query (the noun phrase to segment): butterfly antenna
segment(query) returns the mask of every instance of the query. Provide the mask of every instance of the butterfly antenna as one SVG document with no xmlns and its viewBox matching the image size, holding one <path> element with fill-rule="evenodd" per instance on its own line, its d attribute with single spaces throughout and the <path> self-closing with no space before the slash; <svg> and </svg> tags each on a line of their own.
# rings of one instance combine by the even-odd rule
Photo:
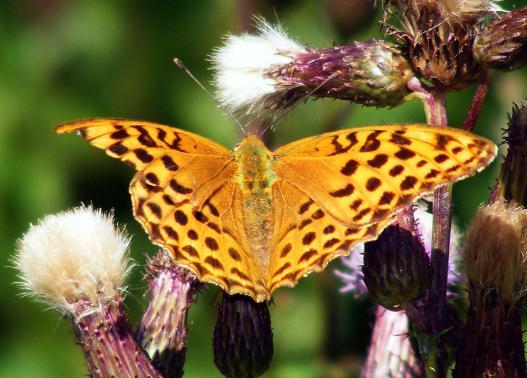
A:
<svg viewBox="0 0 527 378">
<path fill-rule="evenodd" d="M 219 108 L 223 110 L 226 114 L 230 116 L 239 127 L 243 133 L 246 133 L 245 127 L 242 124 L 235 116 L 233 113 L 217 100 L 217 98 L 201 83 L 184 64 L 179 58 L 174 58 L 174 63 L 181 69 L 210 97 L 216 104 Z"/>
<path fill-rule="evenodd" d="M 260 135 L 261 136 L 271 127 L 273 126 L 291 112 L 295 108 L 294 104 L 302 102 L 312 95 L 328 82 L 338 76 L 339 72 L 335 72 L 327 78 L 320 84 L 315 88 L 309 92 L 305 95 L 298 101 L 294 99 L 290 100 L 286 107 L 285 111 L 272 120 L 272 122 L 263 129 Z"/>
</svg>

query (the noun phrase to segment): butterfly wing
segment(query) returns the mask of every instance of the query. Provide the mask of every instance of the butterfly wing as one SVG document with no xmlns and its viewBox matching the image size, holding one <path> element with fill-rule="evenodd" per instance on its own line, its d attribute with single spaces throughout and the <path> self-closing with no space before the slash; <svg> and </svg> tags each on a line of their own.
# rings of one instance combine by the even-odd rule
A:
<svg viewBox="0 0 527 378">
<path fill-rule="evenodd" d="M 292 286 L 303 276 L 313 271 L 321 271 L 332 258 L 349 253 L 352 246 L 357 243 L 375 239 L 385 227 L 391 223 L 396 212 L 410 204 L 421 195 L 430 191 L 443 184 L 459 180 L 474 173 L 489 164 L 496 155 L 496 146 L 491 141 L 460 130 L 430 127 L 426 125 L 403 125 L 397 126 L 376 126 L 338 131 L 300 140 L 275 150 L 273 168 L 279 178 L 272 189 L 275 213 L 275 229 L 270 268 L 270 279 L 271 291 L 283 285 Z"/>
<path fill-rule="evenodd" d="M 274 169 L 278 175 L 302 190 L 334 218 L 352 228 L 377 222 L 392 213 L 411 204 L 416 198 L 446 183 L 458 181 L 482 169 L 494 159 L 498 150 L 494 143 L 486 139 L 464 131 L 450 128 L 437 128 L 424 125 L 398 125 L 392 126 L 374 126 L 338 131 L 300 140 L 284 146 L 275 151 Z"/>
<path fill-rule="evenodd" d="M 269 273 L 269 284 L 271 292 L 282 286 L 293 286 L 305 275 L 323 270 L 332 259 L 341 255 L 347 255 L 356 243 L 375 239 L 380 232 L 394 220 L 393 215 L 387 217 L 378 223 L 357 227 L 349 227 L 335 219 L 328 213 L 306 193 L 286 179 L 280 178 L 273 187 L 273 197 L 275 213 L 274 221 L 275 229 L 272 245 Z"/>
<path fill-rule="evenodd" d="M 231 294 L 243 293 L 262 300 L 269 296 L 264 284 L 263 274 L 251 257 L 241 215 L 241 193 L 239 187 L 231 180 L 237 168 L 230 151 L 210 140 L 182 130 L 150 122 L 115 119 L 91 119 L 72 122 L 57 127 L 56 132 L 61 133 L 77 131 L 94 146 L 105 150 L 107 154 L 128 163 L 138 171 L 130 186 L 134 215 L 148 233 L 152 241 L 170 251 L 176 263 L 191 268 L 200 280 L 217 284 Z"/>
</svg>

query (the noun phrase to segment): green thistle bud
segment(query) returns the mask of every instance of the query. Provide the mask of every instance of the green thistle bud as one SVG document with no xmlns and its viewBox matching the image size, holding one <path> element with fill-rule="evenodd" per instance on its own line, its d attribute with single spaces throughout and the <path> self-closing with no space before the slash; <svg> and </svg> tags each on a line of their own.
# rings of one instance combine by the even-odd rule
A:
<svg viewBox="0 0 527 378">
<path fill-rule="evenodd" d="M 183 367 L 185 359 L 186 345 L 186 322 L 188 311 L 195 298 L 199 283 L 191 272 L 183 268 L 175 266 L 171 258 L 164 250 L 160 250 L 156 256 L 148 260 L 147 275 L 151 299 L 147 308 L 140 322 L 137 334 L 137 338 L 141 345 L 152 361 L 153 365 L 166 377 L 181 377 L 183 373 Z"/>
<path fill-rule="evenodd" d="M 475 40 L 473 48 L 475 58 L 484 66 L 491 69 L 502 70 L 512 70 L 523 67 L 527 62 L 527 6 L 522 8 L 514 10 L 494 20 L 478 34 Z"/>
<path fill-rule="evenodd" d="M 397 311 L 403 309 L 404 305 L 423 296 L 428 288 L 430 280 L 430 266 L 429 259 L 419 238 L 407 230 L 396 226 L 390 226 L 383 231 L 377 240 L 365 243 L 365 249 L 363 270 L 364 280 L 373 301 L 392 311 Z"/>
<path fill-rule="evenodd" d="M 400 104 L 409 93 L 406 82 L 413 77 L 409 64 L 399 51 L 396 45 L 380 40 L 371 40 L 323 49 L 310 49 L 306 53 L 296 56 L 292 62 L 286 65 L 277 67 L 267 72 L 267 76 L 275 80 L 280 88 L 290 88 L 283 98 L 292 103 L 291 97 L 301 98 L 321 85 L 312 95 L 316 97 L 328 97 L 351 101 L 368 106 L 394 106 Z"/>
<path fill-rule="evenodd" d="M 214 335 L 213 345 L 214 351 L 214 361 L 219 370 L 228 378 L 249 378 L 258 377 L 264 373 L 268 368 L 273 355 L 273 344 L 270 315 L 267 303 L 257 303 L 247 296 L 241 295 L 230 296 L 224 293 L 219 303 Z"/>
<path fill-rule="evenodd" d="M 508 151 L 501 168 L 500 179 L 500 187 L 503 197 L 508 201 L 514 201 L 521 204 L 527 208 L 527 176 L 525 173 L 525 168 L 527 160 L 527 100 L 521 108 L 515 106 L 510 117 L 508 127 L 505 132 L 505 140 L 508 145 Z"/>
</svg>

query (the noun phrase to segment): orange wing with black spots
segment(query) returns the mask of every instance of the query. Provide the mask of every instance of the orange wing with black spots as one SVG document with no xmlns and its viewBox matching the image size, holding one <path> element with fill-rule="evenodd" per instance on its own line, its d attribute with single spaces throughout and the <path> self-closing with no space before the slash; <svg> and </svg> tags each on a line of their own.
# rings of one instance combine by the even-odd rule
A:
<svg viewBox="0 0 527 378">
<path fill-rule="evenodd" d="M 169 250 L 173 256 L 176 264 L 190 268 L 200 280 L 217 284 L 230 293 L 243 293 L 261 301 L 271 296 L 265 284 L 266 276 L 255 262 L 246 238 L 243 222 L 240 187 L 232 180 L 238 165 L 233 161 L 232 152 L 210 140 L 180 129 L 148 122 L 117 119 L 90 119 L 73 122 L 58 126 L 55 131 L 62 133 L 76 131 L 93 145 L 106 151 L 108 155 L 124 161 L 139 171 L 132 180 L 130 187 L 134 215 L 147 232 L 154 243 Z"/>
<path fill-rule="evenodd" d="M 393 213 L 377 223 L 355 227 L 349 227 L 331 216 L 317 203 L 304 192 L 291 183 L 284 179 L 280 179 L 273 188 L 275 230 L 271 257 L 269 283 L 271 292 L 281 286 L 293 286 L 303 277 L 310 273 L 322 271 L 330 261 L 336 257 L 349 254 L 352 247 L 357 243 L 375 239 L 385 227 L 394 221 Z"/>
<path fill-rule="evenodd" d="M 274 170 L 278 178 L 273 191 L 275 215 L 275 227 L 271 260 L 270 283 L 271 291 L 282 285 L 294 286 L 300 278 L 313 271 L 320 271 L 335 257 L 347 254 L 356 243 L 375 239 L 391 223 L 396 212 L 409 205 L 422 195 L 433 190 L 442 184 L 454 182 L 473 174 L 488 165 L 496 157 L 497 148 L 491 141 L 457 129 L 430 127 L 426 125 L 393 125 L 389 126 L 373 126 L 338 131 L 300 140 L 278 148 L 274 153 Z"/>
<path fill-rule="evenodd" d="M 486 139 L 464 131 L 450 128 L 437 128 L 424 125 L 395 125 L 391 126 L 371 126 L 328 133 L 290 143 L 276 150 L 274 169 L 277 175 L 300 189 L 335 219 L 351 228 L 374 223 L 410 204 L 418 197 L 443 184 L 458 181 L 486 167 L 496 156 L 497 149 L 494 143 Z"/>
<path fill-rule="evenodd" d="M 95 119 L 73 122 L 57 127 L 59 133 L 77 131 L 91 143 L 138 170 L 130 186 L 134 214 L 154 242 L 170 251 L 176 263 L 194 271 L 199 279 L 219 285 L 230 294 L 243 293 L 259 301 L 267 300 L 279 286 L 294 286 L 300 278 L 311 272 L 322 270 L 332 258 L 349 253 L 354 244 L 373 239 L 392 221 L 396 212 L 411 203 L 421 195 L 443 184 L 459 180 L 483 168 L 496 156 L 496 146 L 486 139 L 458 130 L 415 125 L 375 126 L 339 131 L 301 140 L 284 146 L 272 153 L 253 137 L 241 142 L 252 147 L 245 150 L 240 147 L 234 153 L 207 139 L 185 131 L 149 122 L 114 119 Z M 242 164 L 250 164 L 251 168 L 243 171 Z M 263 159 L 260 163 L 251 165 L 254 160 Z"/>
</svg>

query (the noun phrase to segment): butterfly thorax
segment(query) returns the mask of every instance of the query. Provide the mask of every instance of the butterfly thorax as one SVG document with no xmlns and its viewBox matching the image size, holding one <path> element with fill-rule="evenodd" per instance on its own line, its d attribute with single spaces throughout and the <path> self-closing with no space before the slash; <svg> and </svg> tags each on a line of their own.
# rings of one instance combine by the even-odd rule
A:
<svg viewBox="0 0 527 378">
<path fill-rule="evenodd" d="M 243 221 L 249 244 L 260 261 L 263 272 L 267 271 L 271 246 L 271 238 L 273 234 L 273 227 L 272 206 L 273 202 L 272 193 L 272 186 L 276 178 L 272 166 L 272 154 L 256 136 L 249 135 L 239 144 L 235 151 L 235 160 L 238 164 L 238 170 L 236 174 L 236 180 L 242 189 L 243 197 Z"/>
</svg>

